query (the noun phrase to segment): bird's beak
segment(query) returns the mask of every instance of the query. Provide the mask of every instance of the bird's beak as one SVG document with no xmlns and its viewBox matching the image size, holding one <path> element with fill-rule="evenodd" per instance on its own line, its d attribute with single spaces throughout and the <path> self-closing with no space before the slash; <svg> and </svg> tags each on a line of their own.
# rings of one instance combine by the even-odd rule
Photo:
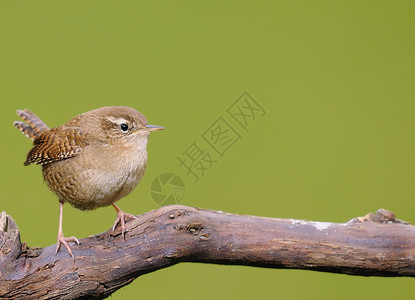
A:
<svg viewBox="0 0 415 300">
<path fill-rule="evenodd" d="M 165 128 L 161 126 L 155 125 L 150 125 L 148 124 L 144 126 L 146 127 L 145 131 L 152 132 L 150 131 L 155 131 L 164 130 Z"/>
</svg>

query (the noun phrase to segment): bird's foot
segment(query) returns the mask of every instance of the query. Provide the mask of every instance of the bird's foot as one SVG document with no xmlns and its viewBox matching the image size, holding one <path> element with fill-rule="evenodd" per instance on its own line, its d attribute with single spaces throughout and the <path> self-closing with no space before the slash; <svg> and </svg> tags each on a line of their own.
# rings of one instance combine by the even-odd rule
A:
<svg viewBox="0 0 415 300">
<path fill-rule="evenodd" d="M 118 224 L 122 225 L 121 226 L 121 232 L 124 239 L 125 240 L 126 227 L 125 225 L 126 219 L 130 218 L 131 219 L 138 219 L 137 217 L 133 215 L 128 213 L 124 213 L 123 211 L 113 204 L 117 212 L 117 218 L 114 223 L 112 229 L 113 233 Z"/>
<path fill-rule="evenodd" d="M 65 238 L 62 231 L 59 231 L 58 234 L 57 238 L 57 242 L 55 254 L 56 256 L 60 249 L 61 245 L 64 245 L 66 248 L 69 254 L 73 259 L 75 262 L 75 258 L 69 245 L 68 242 L 76 242 L 79 246 L 79 242 L 77 238 L 73 236 L 68 238 Z"/>
</svg>

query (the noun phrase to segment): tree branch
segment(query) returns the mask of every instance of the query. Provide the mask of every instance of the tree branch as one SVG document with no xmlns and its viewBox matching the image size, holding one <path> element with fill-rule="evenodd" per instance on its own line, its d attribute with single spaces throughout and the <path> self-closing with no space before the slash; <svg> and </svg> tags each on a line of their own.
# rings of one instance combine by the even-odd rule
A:
<svg viewBox="0 0 415 300">
<path fill-rule="evenodd" d="M 0 216 L 0 298 L 57 299 L 104 298 L 141 275 L 182 262 L 195 262 L 264 267 L 304 269 L 364 276 L 415 276 L 415 226 L 396 219 L 393 213 L 381 209 L 375 214 L 369 214 L 342 224 L 288 219 L 276 219 L 226 213 L 176 205 L 161 208 L 142 215 L 136 220 L 127 223 L 127 241 L 123 240 L 119 230 L 113 234 L 109 231 L 80 240 L 81 245 L 71 247 L 76 258 L 75 263 L 64 249 L 54 256 L 55 244 L 45 248 L 30 248 L 21 243 L 19 231 L 13 219 L 4 212 Z"/>
</svg>

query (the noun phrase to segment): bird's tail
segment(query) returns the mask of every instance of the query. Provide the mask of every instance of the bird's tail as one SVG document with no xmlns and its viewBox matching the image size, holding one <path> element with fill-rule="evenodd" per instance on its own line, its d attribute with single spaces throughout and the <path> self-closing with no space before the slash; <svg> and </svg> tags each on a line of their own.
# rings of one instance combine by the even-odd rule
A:
<svg viewBox="0 0 415 300">
<path fill-rule="evenodd" d="M 38 117 L 33 113 L 30 111 L 26 109 L 22 110 L 17 110 L 17 115 L 18 115 L 26 122 L 16 121 L 12 124 L 17 128 L 29 138 L 33 140 L 39 136 L 40 136 L 40 134 L 46 130 L 49 130 L 49 127 Z"/>
</svg>

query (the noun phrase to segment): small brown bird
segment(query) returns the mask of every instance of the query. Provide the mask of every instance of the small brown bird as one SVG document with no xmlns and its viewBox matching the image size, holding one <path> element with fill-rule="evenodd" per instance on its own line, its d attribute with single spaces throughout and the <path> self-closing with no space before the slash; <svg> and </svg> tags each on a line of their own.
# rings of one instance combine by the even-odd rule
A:
<svg viewBox="0 0 415 300">
<path fill-rule="evenodd" d="M 73 118 L 64 125 L 50 129 L 42 120 L 29 110 L 18 110 L 17 114 L 27 123 L 15 121 L 14 125 L 29 138 L 33 140 L 33 147 L 29 152 L 24 165 L 41 164 L 44 178 L 49 188 L 58 196 L 60 208 L 57 241 L 55 256 L 63 244 L 74 259 L 73 254 L 68 242 L 73 241 L 79 244 L 78 238 L 73 237 L 65 238 L 62 229 L 63 204 L 67 201 L 80 210 L 90 210 L 105 206 L 111 205 L 117 210 L 117 218 L 114 223 L 113 230 L 120 224 L 124 240 L 126 231 L 125 222 L 126 218 L 137 218 L 133 215 L 125 213 L 114 203 L 126 196 L 137 186 L 144 174 L 147 164 L 147 140 L 150 132 L 165 129 L 160 126 L 148 125 L 145 117 L 135 109 L 127 107 L 117 106 L 113 107 L 105 107 L 83 113 Z"/>
</svg>

